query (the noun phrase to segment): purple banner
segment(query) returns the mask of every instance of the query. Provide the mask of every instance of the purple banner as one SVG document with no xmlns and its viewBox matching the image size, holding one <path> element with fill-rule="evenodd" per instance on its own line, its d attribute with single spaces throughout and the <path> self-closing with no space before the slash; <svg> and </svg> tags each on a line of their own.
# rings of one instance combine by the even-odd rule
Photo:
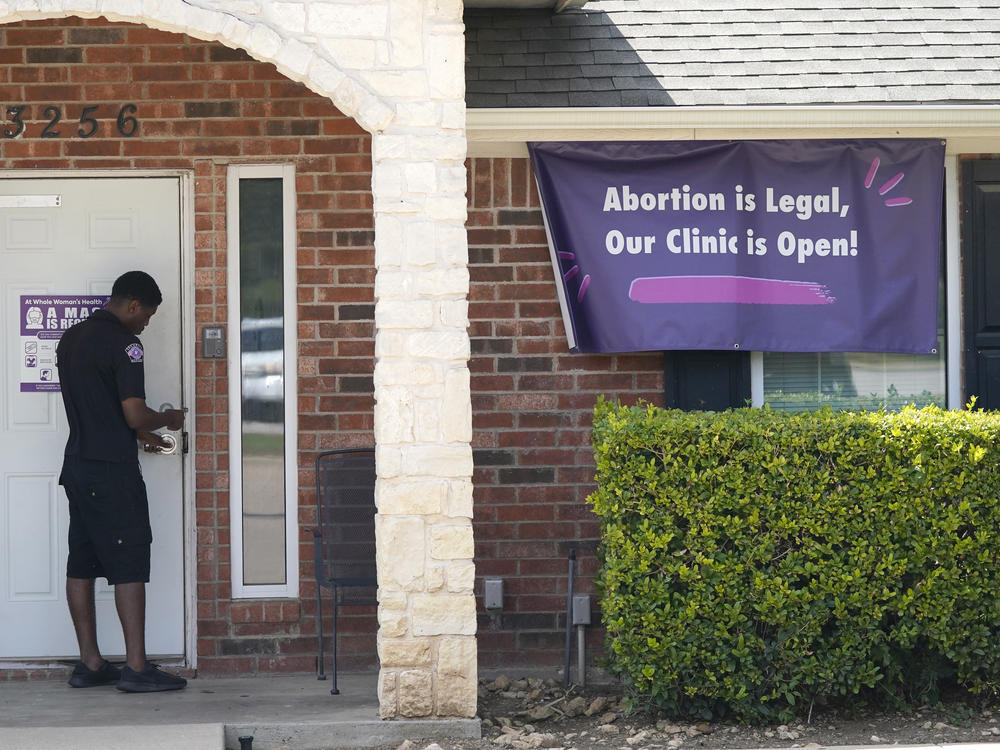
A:
<svg viewBox="0 0 1000 750">
<path fill-rule="evenodd" d="M 529 149 L 541 197 L 570 349 L 583 352 L 620 352 L 683 349 L 801 352 L 830 351 L 936 353 L 939 286 L 942 255 L 943 143 L 939 140 L 890 139 L 886 140 L 833 140 L 532 143 Z"/>
</svg>

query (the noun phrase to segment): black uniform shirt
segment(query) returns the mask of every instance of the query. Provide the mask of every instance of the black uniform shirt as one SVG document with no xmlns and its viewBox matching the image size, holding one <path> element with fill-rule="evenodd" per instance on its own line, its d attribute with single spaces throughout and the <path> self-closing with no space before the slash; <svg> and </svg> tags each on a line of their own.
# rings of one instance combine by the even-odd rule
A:
<svg viewBox="0 0 1000 750">
<path fill-rule="evenodd" d="M 73 326 L 64 333 L 57 347 L 57 361 L 62 395 L 70 431 L 65 453 L 86 459 L 119 462 L 136 461 L 138 450 L 135 431 L 126 423 L 121 401 L 131 397 L 145 398 L 142 342 L 113 314 L 103 309 L 94 312 L 89 318 Z"/>
</svg>

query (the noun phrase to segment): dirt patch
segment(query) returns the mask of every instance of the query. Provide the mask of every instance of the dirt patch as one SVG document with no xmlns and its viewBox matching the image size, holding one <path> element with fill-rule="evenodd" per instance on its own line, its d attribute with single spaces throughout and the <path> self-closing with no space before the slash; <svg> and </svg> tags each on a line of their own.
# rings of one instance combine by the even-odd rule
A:
<svg viewBox="0 0 1000 750">
<path fill-rule="evenodd" d="M 383 750 L 486 750 L 548 748 L 584 750 L 643 750 L 657 748 L 665 750 L 751 750 L 755 748 L 810 748 L 851 745 L 904 745 L 988 742 L 1000 742 L 1000 705 L 972 707 L 964 703 L 949 703 L 933 707 L 925 706 L 910 713 L 866 711 L 844 712 L 813 711 L 812 715 L 786 725 L 755 727 L 735 724 L 677 722 L 656 714 L 627 711 L 617 686 L 571 686 L 568 691 L 555 681 L 530 678 L 513 680 L 503 675 L 495 680 L 481 682 L 479 689 L 479 714 L 483 724 L 483 738 L 479 740 L 416 739 Z"/>
</svg>

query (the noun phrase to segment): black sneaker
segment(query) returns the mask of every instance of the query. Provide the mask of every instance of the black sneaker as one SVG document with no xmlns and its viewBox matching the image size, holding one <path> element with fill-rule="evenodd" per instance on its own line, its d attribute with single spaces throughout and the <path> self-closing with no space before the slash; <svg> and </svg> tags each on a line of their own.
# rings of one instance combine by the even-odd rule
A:
<svg viewBox="0 0 1000 750">
<path fill-rule="evenodd" d="M 82 662 L 77 662 L 68 683 L 72 688 L 84 688 L 108 685 L 117 683 L 121 676 L 121 670 L 105 660 L 97 670 L 91 670 Z"/>
<path fill-rule="evenodd" d="M 157 665 L 147 661 L 145 670 L 138 672 L 125 665 L 121 671 L 121 676 L 116 686 L 118 690 L 125 692 L 156 692 L 183 689 L 188 682 L 184 678 L 161 671 Z"/>
</svg>

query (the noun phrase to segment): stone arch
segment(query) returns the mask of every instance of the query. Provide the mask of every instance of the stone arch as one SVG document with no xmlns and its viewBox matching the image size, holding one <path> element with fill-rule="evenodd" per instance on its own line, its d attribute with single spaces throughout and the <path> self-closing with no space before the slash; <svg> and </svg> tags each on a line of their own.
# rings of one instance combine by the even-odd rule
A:
<svg viewBox="0 0 1000 750">
<path fill-rule="evenodd" d="M 73 15 L 88 18 L 104 17 L 111 21 L 139 23 L 158 30 L 187 34 L 196 38 L 242 49 L 258 61 L 272 63 L 285 76 L 332 100 L 341 112 L 355 119 L 363 128 L 373 133 L 388 129 L 395 111 L 362 77 L 363 71 L 375 62 L 378 40 L 339 39 L 319 36 L 308 29 L 304 3 L 300 15 L 291 10 L 293 3 L 284 3 L 284 13 L 266 12 L 271 4 L 254 2 L 241 3 L 243 10 L 224 10 L 225 0 L 55 0 L 48 2 L 33 0 L 16 0 L 7 4 L 8 11 L 0 16 L 0 24 Z M 358 28 L 359 23 L 374 32 L 382 25 L 380 15 L 388 15 L 388 4 L 372 4 L 376 11 L 361 19 L 348 5 L 334 6 L 344 18 L 319 18 L 329 28 Z M 341 49 L 338 59 L 328 50 Z"/>
</svg>

